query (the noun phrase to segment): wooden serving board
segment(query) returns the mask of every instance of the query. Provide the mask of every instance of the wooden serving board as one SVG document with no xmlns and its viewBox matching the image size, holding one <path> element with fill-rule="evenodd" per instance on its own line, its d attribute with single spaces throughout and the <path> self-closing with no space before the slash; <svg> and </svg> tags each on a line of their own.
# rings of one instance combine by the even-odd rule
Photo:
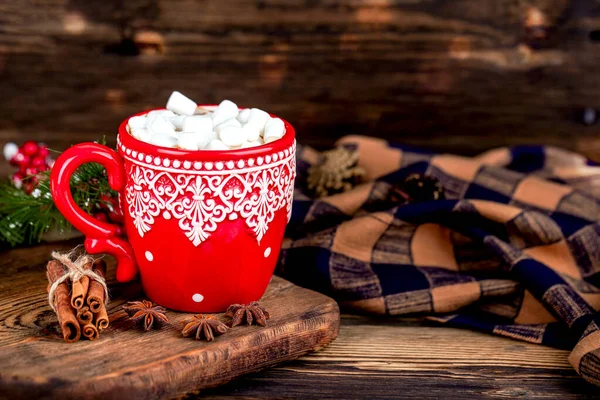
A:
<svg viewBox="0 0 600 400">
<path fill-rule="evenodd" d="M 322 348 L 337 337 L 340 319 L 338 306 L 331 298 L 299 287 L 275 276 L 261 302 L 270 311 L 271 317 L 266 328 L 251 326 L 237 327 L 212 342 L 197 341 L 182 337 L 181 332 L 184 320 L 192 315 L 168 311 L 170 325 L 145 333 L 130 320 L 122 309 L 124 302 L 144 297 L 139 283 L 117 284 L 114 280 L 114 264 L 109 261 L 108 274 L 112 298 L 109 308 L 110 325 L 96 341 L 83 340 L 70 344 L 63 342 L 55 316 L 47 304 L 45 266 L 51 250 L 72 248 L 77 242 L 70 242 L 59 245 L 46 245 L 4 252 L 0 257 L 0 398 L 57 398 L 150 399 L 179 396 L 198 392 L 204 388 L 216 386 L 247 373 L 260 370 Z"/>
</svg>

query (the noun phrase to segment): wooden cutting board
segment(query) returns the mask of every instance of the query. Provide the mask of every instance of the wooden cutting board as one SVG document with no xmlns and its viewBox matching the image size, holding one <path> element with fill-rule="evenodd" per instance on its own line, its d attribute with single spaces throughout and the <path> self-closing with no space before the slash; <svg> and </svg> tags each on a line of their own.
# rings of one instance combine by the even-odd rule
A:
<svg viewBox="0 0 600 400">
<path fill-rule="evenodd" d="M 339 326 L 339 310 L 335 301 L 323 295 L 294 285 L 275 276 L 261 302 L 272 315 L 267 327 L 237 327 L 212 342 L 197 341 L 181 336 L 183 321 L 192 315 L 168 311 L 170 325 L 146 333 L 139 329 L 122 310 L 122 305 L 127 301 L 144 298 L 140 283 L 117 284 L 114 280 L 114 264 L 109 260 L 108 274 L 112 298 L 109 308 L 110 325 L 96 341 L 82 340 L 72 344 L 63 343 L 56 317 L 47 304 L 45 266 L 51 249 L 71 249 L 77 241 L 2 252 L 0 258 L 0 398 L 53 398 L 152 399 L 196 393 L 205 388 L 219 385 L 246 373 L 257 371 L 298 357 L 325 346 L 337 337 Z"/>
</svg>

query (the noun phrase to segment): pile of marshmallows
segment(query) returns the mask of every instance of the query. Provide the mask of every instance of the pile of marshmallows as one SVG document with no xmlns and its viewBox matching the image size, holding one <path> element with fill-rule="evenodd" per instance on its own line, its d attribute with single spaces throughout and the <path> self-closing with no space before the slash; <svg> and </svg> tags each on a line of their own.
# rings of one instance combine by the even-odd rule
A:
<svg viewBox="0 0 600 400">
<path fill-rule="evenodd" d="M 280 118 L 273 118 L 266 112 L 256 108 L 239 110 L 236 104 L 228 100 L 223 100 L 213 112 L 198 108 L 196 103 L 179 92 L 174 91 L 167 102 L 166 110 L 151 111 L 145 115 L 130 118 L 128 124 L 129 133 L 137 139 L 158 146 L 190 150 L 227 150 L 249 148 L 269 143 L 282 137 L 285 133 L 285 124 Z M 196 114 L 204 110 L 205 114 Z"/>
</svg>

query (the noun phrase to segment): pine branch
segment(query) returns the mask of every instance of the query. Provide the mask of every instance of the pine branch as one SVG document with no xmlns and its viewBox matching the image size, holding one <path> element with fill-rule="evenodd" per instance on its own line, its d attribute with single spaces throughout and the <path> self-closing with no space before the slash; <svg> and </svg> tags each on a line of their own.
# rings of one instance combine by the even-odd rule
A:
<svg viewBox="0 0 600 400">
<path fill-rule="evenodd" d="M 39 184 L 30 195 L 23 190 L 16 188 L 10 180 L 0 182 L 0 240 L 14 246 L 21 244 L 33 244 L 40 241 L 43 234 L 52 229 L 56 229 L 63 234 L 69 232 L 72 228 L 56 207 L 52 198 L 49 185 L 49 171 L 38 175 Z M 71 191 L 75 202 L 86 212 L 90 214 L 97 210 L 104 196 L 116 196 L 115 192 L 109 187 L 105 169 L 100 164 L 90 163 L 81 166 L 73 175 L 71 181 Z M 104 144 L 104 140 L 100 142 Z"/>
<path fill-rule="evenodd" d="M 31 244 L 40 240 L 42 234 L 47 231 L 52 227 L 56 227 L 63 231 L 68 225 L 62 216 L 55 207 L 51 197 L 44 195 L 38 197 L 34 197 L 13 186 L 12 182 L 7 181 L 0 184 L 0 239 L 8 243 L 12 246 L 20 244 Z"/>
</svg>

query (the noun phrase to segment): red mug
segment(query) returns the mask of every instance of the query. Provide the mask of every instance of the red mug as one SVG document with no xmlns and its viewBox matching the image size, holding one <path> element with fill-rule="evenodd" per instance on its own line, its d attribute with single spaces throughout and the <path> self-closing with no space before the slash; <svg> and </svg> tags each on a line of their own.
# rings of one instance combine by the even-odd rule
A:
<svg viewBox="0 0 600 400">
<path fill-rule="evenodd" d="M 57 207 L 69 222 L 86 236 L 84 244 L 89 254 L 108 253 L 117 259 L 117 281 L 132 281 L 139 271 L 144 291 L 152 301 L 171 309 L 189 312 L 221 312 L 234 303 L 246 303 L 257 300 L 264 294 L 275 268 L 287 223 L 290 217 L 295 175 L 295 130 L 284 120 L 286 132 L 281 139 L 253 148 L 223 151 L 190 151 L 160 147 L 137 140 L 127 132 L 128 118 L 119 127 L 116 151 L 96 143 L 84 143 L 73 146 L 60 155 L 53 166 L 50 178 L 52 195 Z M 95 161 L 106 168 L 110 186 L 119 193 L 127 239 L 117 236 L 117 226 L 97 220 L 80 209 L 73 200 L 70 189 L 70 177 L 81 164 Z"/>
</svg>

